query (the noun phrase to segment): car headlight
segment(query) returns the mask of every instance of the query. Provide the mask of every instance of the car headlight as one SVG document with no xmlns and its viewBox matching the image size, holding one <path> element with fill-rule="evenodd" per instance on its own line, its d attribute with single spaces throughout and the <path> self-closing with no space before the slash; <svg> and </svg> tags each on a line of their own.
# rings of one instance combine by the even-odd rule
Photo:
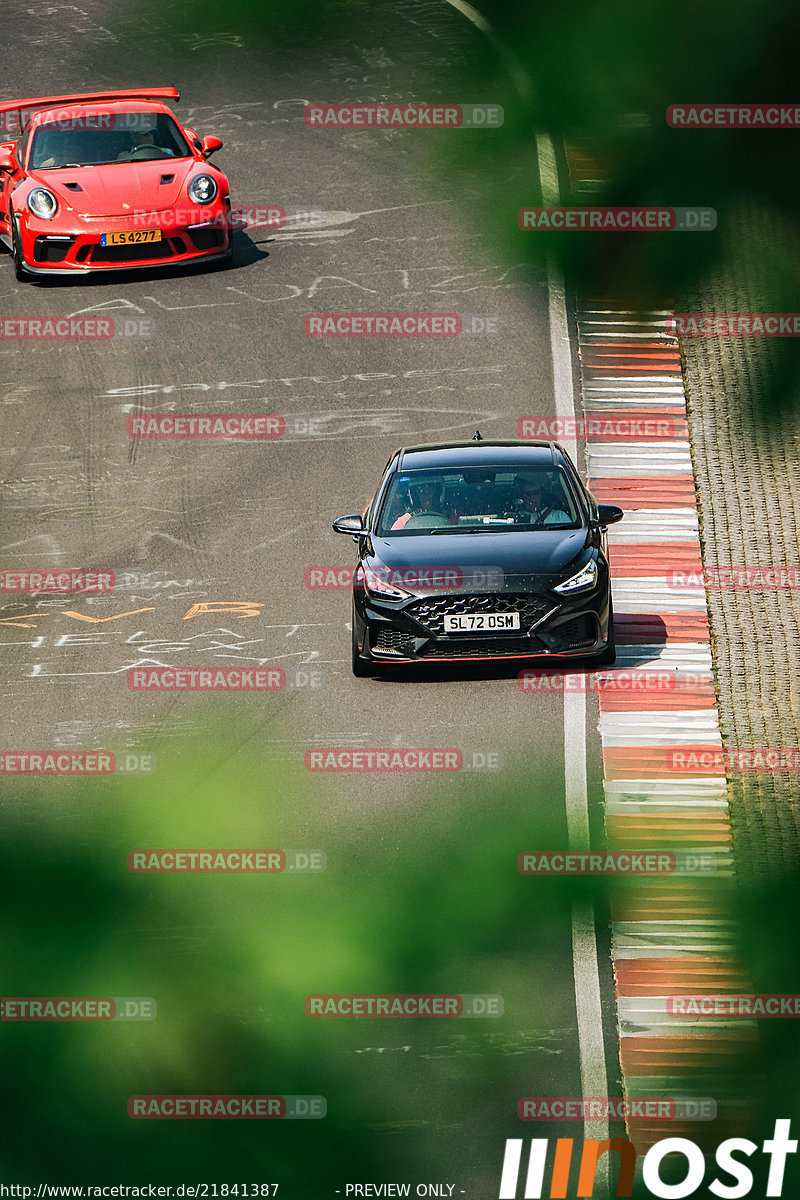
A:
<svg viewBox="0 0 800 1200">
<path fill-rule="evenodd" d="M 403 600 L 408 598 L 413 594 L 388 582 L 380 573 L 364 566 L 363 571 L 363 585 L 365 590 L 375 595 L 394 600 Z"/>
<path fill-rule="evenodd" d="M 590 560 L 574 575 L 552 589 L 554 591 L 561 594 L 571 594 L 577 591 L 591 588 L 596 584 L 598 571 L 596 561 Z"/>
<path fill-rule="evenodd" d="M 41 187 L 36 187 L 29 192 L 27 198 L 27 204 L 30 211 L 36 216 L 43 219 L 51 219 L 57 211 L 58 203 L 54 194 L 48 189 Z"/>
<path fill-rule="evenodd" d="M 193 177 L 188 185 L 188 193 L 191 200 L 195 203 L 203 205 L 207 204 L 213 201 L 217 194 L 218 189 L 217 184 L 214 178 L 208 174 L 201 174 Z"/>
</svg>

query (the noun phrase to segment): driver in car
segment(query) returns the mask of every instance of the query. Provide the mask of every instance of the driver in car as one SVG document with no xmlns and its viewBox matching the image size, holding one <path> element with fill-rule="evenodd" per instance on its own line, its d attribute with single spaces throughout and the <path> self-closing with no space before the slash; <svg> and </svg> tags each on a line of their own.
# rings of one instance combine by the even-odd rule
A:
<svg viewBox="0 0 800 1200">
<path fill-rule="evenodd" d="M 517 476 L 516 483 L 519 489 L 521 507 L 516 509 L 517 521 L 527 524 L 558 524 L 569 523 L 571 519 L 567 512 L 562 509 L 554 506 L 550 492 L 545 490 L 540 479 Z"/>
<path fill-rule="evenodd" d="M 168 156 L 174 156 L 174 151 L 159 144 L 156 140 L 156 127 L 149 127 L 134 132 L 131 136 L 131 147 L 129 151 L 124 151 L 118 155 L 118 160 L 125 160 L 136 157 L 142 158 Z M 154 151 L 153 155 L 147 152 Z"/>
<path fill-rule="evenodd" d="M 398 530 L 404 528 L 412 516 L 434 516 L 449 520 L 443 509 L 444 505 L 444 490 L 441 483 L 429 482 L 410 483 L 407 490 L 408 502 L 406 510 L 391 525 L 391 530 Z"/>
</svg>

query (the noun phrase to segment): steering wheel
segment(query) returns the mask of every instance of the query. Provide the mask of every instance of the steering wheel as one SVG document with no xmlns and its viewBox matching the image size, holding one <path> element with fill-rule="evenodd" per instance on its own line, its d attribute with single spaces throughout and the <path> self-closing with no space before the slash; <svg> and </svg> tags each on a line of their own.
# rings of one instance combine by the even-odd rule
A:
<svg viewBox="0 0 800 1200">
<path fill-rule="evenodd" d="M 132 150 L 128 157 L 128 161 L 147 160 L 158 159 L 170 157 L 162 148 L 156 146 L 144 145 Z"/>
<path fill-rule="evenodd" d="M 437 512 L 418 512 L 411 515 L 409 519 L 405 524 L 404 528 L 429 528 L 445 526 L 450 524 L 445 515 Z"/>
</svg>

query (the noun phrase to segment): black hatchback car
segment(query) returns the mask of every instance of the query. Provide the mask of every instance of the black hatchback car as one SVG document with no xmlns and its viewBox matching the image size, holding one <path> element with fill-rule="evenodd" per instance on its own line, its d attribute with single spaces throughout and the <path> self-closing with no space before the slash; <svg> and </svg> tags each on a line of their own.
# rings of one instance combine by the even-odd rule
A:
<svg viewBox="0 0 800 1200">
<path fill-rule="evenodd" d="M 364 514 L 339 517 L 333 524 L 334 531 L 352 535 L 360 550 L 353 580 L 352 665 L 355 676 L 375 675 L 382 666 L 473 660 L 581 657 L 601 666 L 614 663 L 615 651 L 606 528 L 624 516 L 620 507 L 596 504 L 564 449 L 557 442 L 480 441 L 401 448 L 391 456 L 374 497 Z"/>
</svg>

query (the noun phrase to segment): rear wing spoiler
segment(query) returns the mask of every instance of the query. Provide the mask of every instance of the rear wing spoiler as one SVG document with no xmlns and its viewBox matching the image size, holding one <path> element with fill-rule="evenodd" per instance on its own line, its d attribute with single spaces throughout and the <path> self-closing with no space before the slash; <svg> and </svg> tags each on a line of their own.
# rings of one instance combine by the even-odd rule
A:
<svg viewBox="0 0 800 1200">
<path fill-rule="evenodd" d="M 36 112 L 49 109 L 57 110 L 83 104 L 135 100 L 180 100 L 180 94 L 174 86 L 169 87 L 129 89 L 110 92 L 101 92 L 32 98 L 10 101 L 0 102 L 0 141 L 3 134 L 12 135 L 5 140 L 12 140 L 26 130 Z"/>
</svg>

